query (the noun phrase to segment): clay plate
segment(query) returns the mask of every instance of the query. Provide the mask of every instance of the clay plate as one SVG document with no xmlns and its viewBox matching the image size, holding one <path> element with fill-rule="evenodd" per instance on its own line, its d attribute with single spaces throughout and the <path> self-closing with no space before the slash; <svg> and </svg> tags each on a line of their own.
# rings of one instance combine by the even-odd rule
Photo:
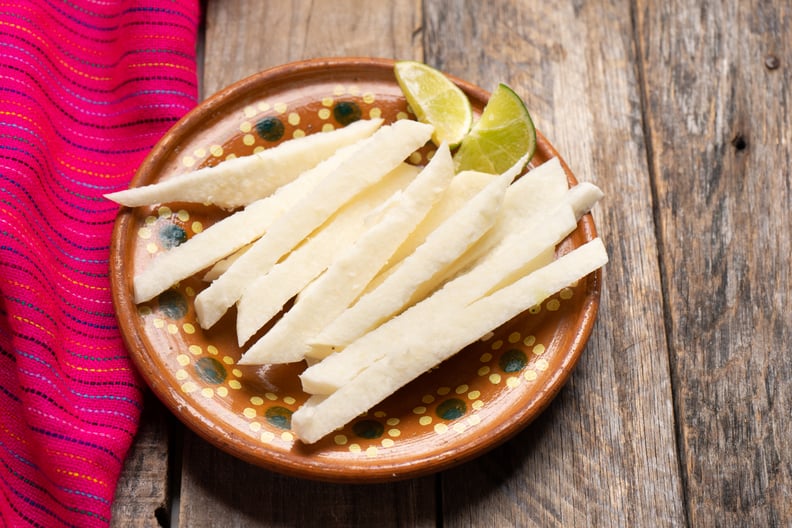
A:
<svg viewBox="0 0 792 528">
<path fill-rule="evenodd" d="M 202 230 L 227 214 L 215 208 L 190 204 L 163 204 L 155 207 L 121 208 L 115 227 L 111 263 L 114 300 L 124 337 L 133 361 L 156 395 L 192 430 L 219 448 L 245 461 L 292 476 L 331 481 L 374 482 L 409 478 L 441 470 L 481 454 L 521 430 L 546 407 L 570 375 L 590 334 L 598 307 L 601 280 L 598 272 L 534 307 L 407 386 L 352 423 L 314 445 L 303 445 L 290 432 L 290 415 L 305 399 L 297 378 L 304 365 L 275 366 L 263 370 L 235 365 L 242 352 L 236 345 L 233 312 L 207 332 L 197 325 L 192 299 L 206 285 L 197 277 L 185 280 L 151 301 L 137 306 L 132 302 L 131 279 L 157 254 Z M 412 116 L 392 74 L 393 61 L 378 59 L 348 58 L 304 61 L 258 73 L 219 92 L 186 116 L 160 141 L 141 166 L 131 185 L 138 186 L 172 178 L 204 165 L 216 164 L 230 155 L 246 155 L 289 138 L 343 125 L 354 119 L 381 116 L 388 121 Z M 597 236 L 592 219 L 587 214 L 557 252 L 564 252 Z M 477 114 L 482 110 L 490 94 L 461 80 L 454 79 L 469 96 Z M 559 155 L 540 133 L 533 167 Z M 577 182 L 565 163 L 570 185 Z"/>
</svg>

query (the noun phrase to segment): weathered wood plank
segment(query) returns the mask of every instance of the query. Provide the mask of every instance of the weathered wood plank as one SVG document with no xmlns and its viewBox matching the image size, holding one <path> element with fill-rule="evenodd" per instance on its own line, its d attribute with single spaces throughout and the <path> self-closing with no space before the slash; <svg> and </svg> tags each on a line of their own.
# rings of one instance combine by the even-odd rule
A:
<svg viewBox="0 0 792 528">
<path fill-rule="evenodd" d="M 789 491 L 792 487 L 792 385 L 792 365 L 787 356 L 792 339 L 790 257 L 792 253 L 790 150 L 792 143 L 792 109 L 790 105 L 792 9 L 788 1 L 748 2 L 639 2 L 637 11 L 640 51 L 645 66 L 653 174 L 656 181 L 664 279 L 667 284 L 667 310 L 684 471 L 688 492 L 690 524 L 694 526 L 788 526 L 792 524 Z"/>
<path fill-rule="evenodd" d="M 124 468 L 116 490 L 113 506 L 111 527 L 149 528 L 169 525 L 171 496 L 169 486 L 169 441 L 175 419 L 151 393 L 147 392 L 144 402 L 144 408 L 138 433 L 127 457 Z"/>
<path fill-rule="evenodd" d="M 604 288 L 598 323 L 583 357 L 566 388 L 540 419 L 514 440 L 482 458 L 443 475 L 442 482 L 445 526 L 509 525 L 514 526 L 684 526 L 683 497 L 676 450 L 667 345 L 664 330 L 660 276 L 655 245 L 652 195 L 643 136 L 639 78 L 636 71 L 629 3 L 617 1 L 521 3 L 517 2 L 467 2 L 464 8 L 451 0 L 426 2 L 425 61 L 491 89 L 502 80 L 523 94 L 538 126 L 563 155 L 579 178 L 600 184 L 607 196 L 593 214 L 612 258 L 604 273 Z"/>
<path fill-rule="evenodd" d="M 405 482 L 372 486 L 339 485 L 304 481 L 281 476 L 244 463 L 223 453 L 188 432 L 185 439 L 178 525 L 192 527 L 231 526 L 435 526 L 435 479 L 431 477 Z M 413 35 L 420 26 L 420 2 L 375 2 L 346 0 L 334 2 L 268 2 L 234 0 L 230 1 L 208 1 L 207 10 L 203 94 L 209 95 L 232 82 L 271 66 L 305 58 L 350 55 L 421 59 L 420 36 Z"/>
<path fill-rule="evenodd" d="M 237 0 L 221 1 L 209 0 L 206 12 L 206 57 L 202 92 L 208 96 L 230 83 L 267 68 L 301 59 L 331 56 L 364 56 L 421 59 L 420 39 L 421 15 L 420 0 L 392 2 L 372 2 L 365 0 L 339 0 L 331 2 L 315 2 L 295 0 L 275 2 L 264 2 L 253 0 Z"/>
<path fill-rule="evenodd" d="M 220 451 L 194 435 L 188 435 L 185 442 L 183 481 L 181 492 L 180 525 L 192 528 L 282 526 L 333 526 L 436 527 L 433 477 L 392 484 L 362 485 L 318 483 L 286 477 L 248 465 Z"/>
</svg>

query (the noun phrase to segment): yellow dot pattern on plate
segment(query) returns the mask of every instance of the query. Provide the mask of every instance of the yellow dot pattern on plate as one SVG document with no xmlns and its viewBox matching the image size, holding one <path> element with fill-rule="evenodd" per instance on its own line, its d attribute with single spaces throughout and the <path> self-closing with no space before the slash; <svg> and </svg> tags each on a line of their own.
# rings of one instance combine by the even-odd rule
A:
<svg viewBox="0 0 792 528">
<path fill-rule="evenodd" d="M 193 344 L 188 347 L 189 352 L 190 352 L 195 355 L 200 355 L 202 352 L 202 348 L 198 345 Z"/>
<path fill-rule="evenodd" d="M 524 337 L 518 332 L 503 333 L 497 340 L 492 331 L 479 340 L 489 343 L 490 351 L 480 355 L 480 366 L 476 369 L 478 376 L 495 385 L 504 383 L 505 387 L 516 388 L 522 380 L 534 381 L 540 372 L 549 368 L 549 363 L 542 357 L 544 346 L 536 343 L 536 337 L 529 335 Z M 434 394 L 423 394 L 421 404 L 411 409 L 419 425 L 432 427 L 434 433 L 443 434 L 450 430 L 461 432 L 481 422 L 479 415 L 468 413 L 464 420 L 446 424 L 435 420 L 427 407 L 445 396 L 454 393 L 467 400 L 471 411 L 481 410 L 486 404 L 478 387 L 482 380 L 475 379 L 471 382 L 473 389 L 466 383 L 448 387 L 437 387 Z M 254 147 L 253 152 L 264 150 L 263 146 L 257 145 L 254 127 L 260 113 L 273 111 L 280 115 L 282 120 L 295 128 L 283 137 L 303 137 L 307 131 L 299 126 L 305 122 L 305 115 L 289 109 L 285 103 L 279 102 L 273 105 L 263 101 L 244 108 L 244 119 L 239 125 L 242 144 Z M 324 97 L 313 118 L 322 120 L 318 125 L 324 132 L 336 129 L 333 110 L 339 96 L 346 95 L 359 96 L 363 103 L 371 106 L 367 110 L 369 119 L 383 116 L 383 110 L 375 106 L 377 96 L 370 92 L 362 93 L 357 85 L 344 86 L 340 84 L 333 88 L 334 97 Z M 229 388 L 240 390 L 243 372 L 236 368 L 226 370 L 232 374 L 222 384 L 212 387 L 202 387 L 189 379 L 193 372 L 182 367 L 175 374 L 184 392 L 197 392 L 205 397 L 227 397 Z M 280 400 L 287 405 L 295 405 L 298 401 L 290 396 L 279 396 L 271 392 L 248 397 L 251 407 L 244 408 L 243 415 L 250 420 L 249 428 L 257 433 L 267 425 L 254 420 L 260 415 L 267 400 L 274 402 Z M 237 156 L 232 152 L 227 152 L 223 145 L 216 143 L 193 149 L 182 158 L 182 165 L 192 167 L 208 155 L 218 158 L 232 159 Z M 514 372 L 492 357 L 515 352 L 511 345 L 525 345 L 525 350 L 533 353 L 531 368 L 520 367 L 523 372 Z M 388 418 L 383 412 L 375 411 L 373 416 L 385 423 L 384 438 L 376 439 L 380 448 L 393 446 L 403 434 L 399 418 Z M 377 447 L 365 442 L 350 444 L 346 434 L 336 434 L 333 439 L 336 445 L 343 446 L 351 452 L 362 453 L 370 457 L 377 455 Z M 567 287 L 542 305 L 533 306 L 529 311 L 535 314 L 544 309 L 550 312 L 560 310 L 562 300 L 573 298 L 573 289 Z M 181 331 L 189 336 L 200 330 L 191 322 L 183 323 L 178 327 L 158 318 L 153 324 L 172 333 Z M 193 234 L 204 231 L 203 223 L 197 220 L 189 224 L 190 213 L 183 209 L 176 212 L 176 218 L 191 227 Z M 270 442 L 279 437 L 286 442 L 294 439 L 291 433 L 262 430 L 260 436 L 262 442 Z M 155 232 L 150 226 L 158 219 L 153 216 L 145 219 L 145 225 L 138 230 L 138 237 L 145 240 L 154 238 Z M 417 164 L 430 160 L 434 152 L 415 152 L 409 160 Z M 190 362 L 207 360 L 182 354 L 176 360 L 186 368 Z M 172 211 L 165 206 L 156 211 L 160 218 L 173 215 Z M 218 357 L 224 365 L 233 365 L 237 362 L 230 355 Z M 410 108 L 405 112 L 398 112 L 395 119 L 413 119 Z M 195 356 L 202 356 L 204 352 L 199 345 L 189 351 Z M 152 241 L 148 250 L 153 254 L 162 250 Z M 210 344 L 205 352 L 217 356 L 220 352 Z M 502 375 L 496 370 L 501 370 L 510 375 Z M 260 414 L 252 407 L 259 407 Z"/>
</svg>

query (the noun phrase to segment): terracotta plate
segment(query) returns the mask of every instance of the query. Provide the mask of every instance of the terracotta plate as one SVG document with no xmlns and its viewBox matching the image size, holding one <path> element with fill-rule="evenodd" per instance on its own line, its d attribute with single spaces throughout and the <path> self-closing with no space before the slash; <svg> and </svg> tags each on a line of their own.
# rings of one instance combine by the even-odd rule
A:
<svg viewBox="0 0 792 528">
<path fill-rule="evenodd" d="M 263 370 L 235 365 L 241 353 L 235 342 L 233 312 L 207 332 L 197 325 L 192 299 L 205 285 L 198 277 L 185 280 L 149 302 L 136 306 L 131 299 L 131 279 L 157 254 L 205 229 L 227 213 L 210 207 L 171 203 L 120 211 L 114 233 L 111 261 L 114 299 L 123 334 L 134 362 L 155 393 L 185 424 L 214 445 L 243 460 L 290 475 L 323 480 L 369 482 L 408 478 L 440 470 L 479 454 L 510 437 L 537 416 L 566 381 L 588 339 L 596 315 L 600 291 L 599 272 L 534 307 L 407 386 L 368 413 L 315 445 L 305 446 L 290 433 L 290 415 L 305 400 L 297 376 L 303 365 L 276 366 Z M 389 60 L 352 58 L 305 61 L 268 70 L 237 83 L 213 96 L 180 121 L 149 154 L 132 183 L 135 187 L 175 177 L 201 166 L 216 164 L 230 155 L 243 156 L 289 138 L 344 125 L 355 119 L 381 116 L 389 121 L 411 115 L 396 83 Z M 557 250 L 563 252 L 597 236 L 591 217 L 587 216 Z M 478 114 L 489 96 L 484 90 L 456 80 L 469 96 Z M 534 167 L 559 154 L 540 134 Z M 576 180 L 566 168 L 570 184 Z"/>
</svg>

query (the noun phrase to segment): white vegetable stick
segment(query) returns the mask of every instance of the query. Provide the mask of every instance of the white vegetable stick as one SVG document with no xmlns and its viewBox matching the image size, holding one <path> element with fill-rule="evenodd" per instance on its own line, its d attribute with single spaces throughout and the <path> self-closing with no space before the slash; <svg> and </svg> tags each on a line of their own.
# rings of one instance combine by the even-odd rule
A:
<svg viewBox="0 0 792 528">
<path fill-rule="evenodd" d="M 448 146 L 442 143 L 428 164 L 387 211 L 381 221 L 365 231 L 354 244 L 345 248 L 322 275 L 306 289 L 297 301 L 272 328 L 247 350 L 238 364 L 285 363 L 303 360 L 310 347 L 308 343 L 327 324 L 351 304 L 443 194 L 454 175 L 454 166 Z"/>
<path fill-rule="evenodd" d="M 407 306 L 424 285 L 456 259 L 492 226 L 498 216 L 507 189 L 525 165 L 528 158 L 524 158 L 499 177 L 491 177 L 491 183 L 445 221 L 438 226 L 425 238 L 425 242 L 403 260 L 376 289 L 365 294 L 354 304 L 333 321 L 311 341 L 313 354 L 322 356 L 342 348 Z"/>
<path fill-rule="evenodd" d="M 228 308 L 237 301 L 246 287 L 258 276 L 269 271 L 274 264 L 325 221 L 343 205 L 364 189 L 380 180 L 408 157 L 415 150 L 426 143 L 431 136 L 433 128 L 429 125 L 406 119 L 381 128 L 370 137 L 357 143 L 355 154 L 343 162 L 334 173 L 325 178 L 308 194 L 271 224 L 268 231 L 222 275 L 196 297 L 195 306 L 199 324 L 204 328 L 209 328 L 219 320 Z"/>
<path fill-rule="evenodd" d="M 447 190 L 423 220 L 395 252 L 389 266 L 399 262 L 414 252 L 417 247 L 424 243 L 427 237 L 445 221 L 463 207 L 487 185 L 493 181 L 497 176 L 492 174 L 475 171 L 464 171 L 455 175 Z"/>
<path fill-rule="evenodd" d="M 157 183 L 108 194 L 104 196 L 122 205 L 131 207 L 168 202 L 191 202 L 215 204 L 220 207 L 231 209 L 248 204 L 258 199 L 268 196 L 278 188 L 295 179 L 302 173 L 330 156 L 340 148 L 352 144 L 373 134 L 383 124 L 381 119 L 360 120 L 343 128 L 286 141 L 276 146 L 251 155 L 226 160 L 215 166 L 207 167 Z"/>
<path fill-rule="evenodd" d="M 245 252 L 249 249 L 252 244 L 252 242 L 238 249 L 223 259 L 218 261 L 203 275 L 202 280 L 205 282 L 211 282 L 219 277 L 223 273 Z"/>
<path fill-rule="evenodd" d="M 541 165 L 531 170 L 514 182 L 507 192 L 503 205 L 502 213 L 489 233 L 475 244 L 438 279 L 442 282 L 451 279 L 491 252 L 495 246 L 511 233 L 523 230 L 526 223 L 530 222 L 534 215 L 547 211 L 563 198 L 568 189 L 567 177 L 558 158 L 552 158 Z M 542 257 L 545 264 L 554 258 L 551 249 Z"/>
<path fill-rule="evenodd" d="M 301 376 L 304 391 L 314 394 L 327 394 L 337 390 L 369 365 L 381 358 L 387 349 L 388 341 L 394 338 L 393 328 L 404 328 L 406 320 L 417 328 L 425 325 L 434 317 L 433 313 L 450 311 L 460 306 L 466 306 L 492 292 L 499 284 L 531 267 L 532 261 L 548 247 L 553 247 L 576 227 L 576 223 L 572 209 L 567 205 L 563 204 L 557 207 L 555 214 L 541 215 L 535 219 L 532 228 L 512 234 L 485 259 L 467 273 L 458 277 L 430 296 L 350 344 L 346 348 L 328 356 L 321 362 L 305 370 Z"/>
<path fill-rule="evenodd" d="M 362 414 L 420 375 L 449 358 L 463 348 L 549 296 L 606 264 L 608 257 L 601 239 L 595 239 L 514 283 L 468 306 L 434 312 L 432 318 L 419 327 L 401 323 L 393 334 L 399 337 L 390 341 L 386 352 L 382 357 L 329 396 L 312 398 L 292 415 L 292 431 L 304 442 L 313 443 Z"/>
<path fill-rule="evenodd" d="M 281 311 L 286 302 L 297 294 L 328 267 L 336 254 L 356 240 L 369 224 L 371 216 L 376 216 L 377 209 L 391 196 L 407 186 L 415 177 L 420 170 L 414 166 L 403 163 L 391 174 L 346 204 L 317 231 L 282 260 L 273 266 L 270 271 L 257 279 L 245 290 L 237 303 L 237 336 L 240 347 L 273 317 Z"/>
<path fill-rule="evenodd" d="M 289 183 L 281 187 L 273 194 L 252 203 L 245 208 L 217 222 L 180 245 L 158 255 L 133 281 L 135 299 L 136 303 L 147 301 L 181 280 L 192 275 L 258 239 L 281 214 L 292 207 L 357 151 L 355 145 L 342 147 L 331 156 Z"/>
</svg>

